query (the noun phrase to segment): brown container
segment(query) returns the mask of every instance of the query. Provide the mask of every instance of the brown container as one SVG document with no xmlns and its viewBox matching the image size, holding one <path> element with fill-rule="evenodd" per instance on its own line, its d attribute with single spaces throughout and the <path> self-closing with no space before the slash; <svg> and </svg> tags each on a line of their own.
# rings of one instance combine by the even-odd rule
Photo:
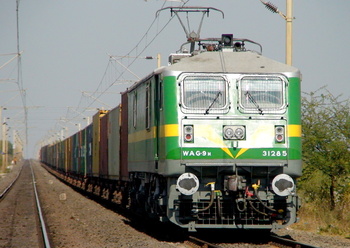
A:
<svg viewBox="0 0 350 248">
<path fill-rule="evenodd" d="M 108 152 L 109 150 L 108 157 L 108 173 L 109 179 L 115 179 L 115 180 L 119 179 L 120 173 L 120 127 L 121 111 L 120 105 L 113 109 L 109 112 L 108 123 Z"/>
<path fill-rule="evenodd" d="M 65 172 L 70 172 L 72 170 L 73 158 L 73 147 L 72 149 L 73 143 L 73 139 L 71 135 L 68 139 L 67 137 L 68 152 L 67 159 L 67 164 Z"/>
</svg>

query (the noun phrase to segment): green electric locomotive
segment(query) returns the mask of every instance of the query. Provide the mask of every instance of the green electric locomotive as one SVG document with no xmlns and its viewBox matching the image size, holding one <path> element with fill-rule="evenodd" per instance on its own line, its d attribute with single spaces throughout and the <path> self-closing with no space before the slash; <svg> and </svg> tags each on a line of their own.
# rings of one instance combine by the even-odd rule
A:
<svg viewBox="0 0 350 248">
<path fill-rule="evenodd" d="M 169 66 L 160 68 L 128 89 L 123 95 L 122 111 L 127 119 L 127 145 L 130 194 L 130 207 L 165 221 L 169 220 L 177 225 L 192 231 L 203 228 L 249 229 L 278 229 L 296 222 L 299 203 L 296 191 L 296 180 L 301 174 L 301 146 L 300 89 L 301 75 L 298 69 L 265 57 L 258 52 L 246 48 L 249 43 L 258 44 L 249 40 L 232 38 L 232 35 L 223 35 L 218 39 L 209 39 L 199 40 L 199 49 L 187 54 L 184 49 L 169 57 Z"/>
<path fill-rule="evenodd" d="M 178 52 L 169 56 L 169 66 L 159 68 L 123 92 L 121 104 L 109 111 L 100 111 L 94 115 L 92 123 L 84 129 L 62 141 L 41 148 L 41 161 L 48 166 L 61 178 L 76 187 L 129 209 L 134 212 L 167 222 L 171 222 L 190 231 L 201 229 L 260 229 L 269 230 L 283 228 L 297 221 L 297 212 L 300 205 L 296 191 L 296 179 L 301 176 L 301 136 L 300 91 L 301 75 L 298 69 L 265 57 L 250 48 L 250 44 L 261 46 L 247 39 L 235 39 L 229 33 L 219 38 L 197 39 L 199 49 L 195 50 L 194 41 L 189 41 L 192 51 L 186 52 L 184 44 Z"/>
</svg>

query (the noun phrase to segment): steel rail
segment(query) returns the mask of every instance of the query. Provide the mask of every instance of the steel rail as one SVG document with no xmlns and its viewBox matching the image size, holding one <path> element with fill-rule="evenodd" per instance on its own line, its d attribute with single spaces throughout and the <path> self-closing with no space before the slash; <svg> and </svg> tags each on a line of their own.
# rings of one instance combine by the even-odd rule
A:
<svg viewBox="0 0 350 248">
<path fill-rule="evenodd" d="M 0 196 L 0 200 L 7 194 L 17 180 L 18 179 L 21 172 L 23 168 L 23 164 L 22 166 L 16 177 L 11 183 L 8 187 L 5 188 L 3 192 L 1 192 Z"/>
<path fill-rule="evenodd" d="M 36 186 L 36 182 L 34 173 L 31 161 L 29 161 L 29 164 L 31 169 L 33 185 L 33 188 L 35 195 L 36 204 L 38 212 L 40 222 L 44 244 L 45 248 L 51 248 L 50 243 L 46 226 L 43 216 L 41 208 L 40 201 L 38 195 Z"/>
<path fill-rule="evenodd" d="M 189 236 L 187 241 L 185 241 L 185 244 L 190 245 L 191 247 L 195 247 L 212 248 L 220 248 L 222 247 L 214 244 L 212 244 L 210 243 L 205 241 L 192 236 Z"/>
<path fill-rule="evenodd" d="M 306 244 L 298 242 L 298 241 L 293 240 L 281 237 L 275 234 L 271 234 L 270 236 L 272 244 L 277 246 L 282 245 L 279 247 L 283 247 L 300 248 L 319 248 L 319 247 Z"/>
</svg>

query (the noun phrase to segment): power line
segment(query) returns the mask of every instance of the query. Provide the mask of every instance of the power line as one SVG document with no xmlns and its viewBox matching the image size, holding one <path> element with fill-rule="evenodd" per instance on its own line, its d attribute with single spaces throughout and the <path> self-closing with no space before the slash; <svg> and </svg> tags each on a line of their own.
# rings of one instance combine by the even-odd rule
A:
<svg viewBox="0 0 350 248">
<path fill-rule="evenodd" d="M 167 22 L 154 36 L 150 41 L 146 43 L 145 47 L 139 52 L 137 50 L 137 54 L 129 64 L 125 66 L 123 64 L 124 69 L 114 81 L 108 85 L 106 89 L 102 90 L 99 88 L 103 86 L 102 85 L 103 81 L 106 76 L 107 72 L 108 69 L 111 64 L 111 55 L 108 64 L 104 73 L 101 80 L 96 89 L 93 93 L 88 96 L 94 99 L 89 103 L 85 109 L 87 109 L 91 107 L 96 101 L 101 101 L 97 99 L 99 98 L 104 94 L 113 86 L 119 81 L 122 81 L 121 77 L 122 78 L 126 71 L 130 71 L 130 66 L 134 64 L 134 63 L 139 57 L 154 41 L 164 30 L 168 25 L 173 18 L 175 16 L 171 16 L 169 20 Z M 142 41 L 146 39 L 148 36 L 150 31 L 156 22 L 159 18 L 159 16 L 155 16 L 155 17 L 147 30 L 136 45 L 123 57 L 129 57 L 132 52 L 138 49 Z M 79 102 L 77 107 L 76 110 L 81 109 L 80 105 L 82 104 L 83 96 L 85 95 L 82 95 Z M 69 119 L 69 120 L 73 120 L 73 119 L 77 118 L 78 114 L 70 118 Z M 189 1 L 189 0 L 182 4 L 182 6 L 186 5 Z M 166 3 L 163 3 L 161 8 L 163 8 Z M 67 117 L 68 115 L 68 111 L 66 115 Z M 114 57 L 114 61 L 116 61 L 115 59 Z M 96 95 L 98 96 L 93 96 Z"/>
<path fill-rule="evenodd" d="M 172 16 L 168 21 L 163 27 L 160 31 L 158 31 L 151 41 L 140 51 L 130 63 L 126 66 L 125 65 L 125 69 L 112 83 L 99 95 L 96 97 L 98 98 L 105 92 L 111 88 L 124 74 L 132 64 L 136 61 L 138 56 L 144 52 L 153 42 L 168 25 L 173 18 Z M 137 48 L 141 41 L 128 53 L 128 55 L 134 50 Z M 90 107 L 94 102 L 94 101 L 89 105 Z M 151 25 L 153 25 L 155 21 L 154 21 L 153 21 Z M 146 35 L 145 35 L 141 38 L 143 39 Z M 159 17 L 155 17 L 155 20 L 158 18 Z M 149 27 L 148 31 L 150 29 Z"/>
<path fill-rule="evenodd" d="M 137 53 L 137 55 L 133 57 L 133 60 L 127 65 L 122 67 L 126 67 L 124 69 L 114 81 L 109 85 L 108 85 L 106 89 L 100 91 L 100 92 L 90 104 L 88 104 L 88 107 L 91 107 L 93 103 L 95 103 L 97 98 L 99 98 L 113 86 L 114 86 L 116 82 L 120 81 L 121 78 L 130 67 L 139 57 L 153 42 L 168 25 L 173 18 L 175 16 L 172 16 L 164 26 L 155 35 L 146 45 L 141 51 Z M 129 57 L 131 53 L 137 49 L 140 45 L 143 40 L 147 37 L 150 31 L 159 17 L 160 16 L 155 16 L 155 17 L 147 30 L 136 45 L 125 55 L 125 57 Z M 111 56 L 109 62 L 109 63 L 106 68 L 105 72 L 98 86 L 95 91 L 95 92 L 91 94 L 94 95 L 98 92 L 99 92 L 99 88 L 101 87 L 103 80 L 106 74 L 108 68 L 111 62 Z M 78 107 L 79 108 L 82 101 L 82 97 L 81 96 Z M 163 8 L 166 3 L 163 3 L 162 7 L 160 8 Z M 189 1 L 187 1 L 181 6 L 183 6 Z"/>
</svg>

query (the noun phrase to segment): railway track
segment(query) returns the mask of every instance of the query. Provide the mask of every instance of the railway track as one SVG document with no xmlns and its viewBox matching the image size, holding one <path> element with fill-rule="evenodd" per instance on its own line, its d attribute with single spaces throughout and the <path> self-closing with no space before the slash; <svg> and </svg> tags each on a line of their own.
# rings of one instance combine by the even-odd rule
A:
<svg viewBox="0 0 350 248">
<path fill-rule="evenodd" d="M 0 201 L 2 200 L 12 187 L 17 180 L 20 174 L 23 167 L 22 166 L 18 173 L 16 177 L 11 181 L 10 180 L 10 184 L 6 185 L 6 187 L 1 191 L 0 192 Z"/>
<path fill-rule="evenodd" d="M 269 238 L 269 240 L 268 245 L 273 248 L 278 248 L 276 247 L 283 248 L 319 248 L 316 246 L 309 245 L 307 244 L 301 243 L 297 241 L 289 239 L 273 234 L 271 234 Z M 193 248 L 222 248 L 222 246 L 215 244 L 209 242 L 198 238 L 193 236 L 189 236 L 187 240 L 183 243 L 187 246 Z M 232 243 L 232 246 L 229 246 L 230 247 L 235 247 L 235 243 Z M 266 243 L 261 245 L 262 246 L 266 247 Z M 260 246 L 255 244 L 254 247 L 258 247 Z M 229 244 L 225 243 L 225 247 L 228 247 L 227 245 Z M 251 244 L 247 244 L 245 245 L 249 245 Z"/>
<path fill-rule="evenodd" d="M 197 248 L 221 248 L 220 246 L 213 244 L 197 238 L 189 235 L 188 240 L 185 241 L 184 244 L 190 247 Z"/>
<path fill-rule="evenodd" d="M 1 207 L 0 216 L 1 221 L 0 226 L 1 237 L 0 240 L 0 247 L 41 247 L 50 248 L 50 242 L 46 231 L 46 227 L 42 213 L 36 187 L 34 172 L 30 160 L 25 160 L 17 176 L 0 193 L 0 209 Z"/>
<path fill-rule="evenodd" d="M 285 248 L 318 248 L 318 247 L 302 243 L 301 243 L 297 241 L 281 237 L 277 235 L 271 234 L 270 238 L 271 240 L 270 244 L 278 247 Z"/>
<path fill-rule="evenodd" d="M 305 244 L 289 239 L 281 237 L 273 234 L 269 237 L 264 238 L 262 246 L 266 247 L 267 244 L 270 247 L 293 248 L 318 248 L 315 246 Z M 219 238 L 214 244 L 210 242 L 201 239 L 201 238 L 190 236 L 183 242 L 187 247 L 200 248 L 219 248 L 224 246 L 219 245 L 222 241 L 221 242 Z M 59 179 L 64 181 L 62 177 L 56 172 L 45 166 L 43 167 Z M 224 247 L 237 247 L 234 240 L 231 244 L 230 240 L 229 242 L 225 242 Z M 78 187 L 70 182 L 65 182 L 72 187 L 76 189 L 81 193 L 83 192 Z M 252 240 L 250 238 L 244 240 L 249 240 L 255 242 L 254 247 L 259 247 L 259 240 Z M 95 199 L 96 201 L 101 203 L 100 201 Z M 248 241 L 247 241 L 247 245 L 250 245 Z M 243 241 L 244 244 L 246 241 Z"/>
</svg>

